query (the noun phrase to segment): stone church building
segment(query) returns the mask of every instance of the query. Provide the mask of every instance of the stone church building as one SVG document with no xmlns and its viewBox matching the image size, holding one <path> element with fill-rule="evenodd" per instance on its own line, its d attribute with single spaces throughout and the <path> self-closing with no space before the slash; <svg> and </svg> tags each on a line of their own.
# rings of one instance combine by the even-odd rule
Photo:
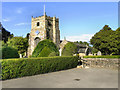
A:
<svg viewBox="0 0 120 90">
<path fill-rule="evenodd" d="M 32 17 L 31 24 L 31 31 L 29 37 L 29 41 L 28 54 L 27 52 L 28 56 L 28 57 L 32 55 L 32 53 L 39 42 L 43 40 L 48 39 L 52 40 L 56 45 L 58 47 L 59 47 L 60 41 L 60 37 L 59 22 L 59 18 L 54 17 L 56 16 L 53 17 L 47 16 L 45 11 L 45 7 L 44 10 L 44 14 L 43 16 L 35 17 L 36 18 Z"/>
<path fill-rule="evenodd" d="M 31 56 L 35 48 L 40 41 L 47 39 L 49 39 L 53 41 L 59 49 L 59 50 L 61 54 L 62 50 L 64 47 L 69 41 L 68 42 L 65 38 L 64 40 L 60 41 L 60 37 L 59 22 L 59 18 L 47 16 L 45 10 L 45 6 L 44 9 L 44 15 L 42 16 L 36 17 L 32 17 L 31 24 L 31 31 L 29 35 L 29 45 L 27 55 L 28 57 Z M 86 54 L 88 47 L 86 45 L 82 45 L 81 47 L 81 45 L 77 45 L 78 49 L 78 53 L 80 54 L 81 53 L 82 55 L 86 55 Z"/>
</svg>

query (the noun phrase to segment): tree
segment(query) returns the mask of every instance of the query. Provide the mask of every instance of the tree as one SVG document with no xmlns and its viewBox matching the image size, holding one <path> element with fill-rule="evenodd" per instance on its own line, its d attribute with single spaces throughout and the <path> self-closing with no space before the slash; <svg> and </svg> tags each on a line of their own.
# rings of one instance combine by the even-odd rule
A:
<svg viewBox="0 0 120 90">
<path fill-rule="evenodd" d="M 18 58 L 19 56 L 18 51 L 14 48 L 6 46 L 3 46 L 2 49 L 2 59 L 14 58 Z"/>
<path fill-rule="evenodd" d="M 7 46 L 7 44 L 3 41 L 0 41 L 1 42 L 2 42 L 2 47 Z"/>
<path fill-rule="evenodd" d="M 29 37 L 30 33 L 27 33 L 26 38 L 29 39 Z"/>
<path fill-rule="evenodd" d="M 62 51 L 62 56 L 74 56 L 72 55 L 77 53 L 77 46 L 72 42 L 68 42 L 64 47 Z"/>
<path fill-rule="evenodd" d="M 23 54 L 22 55 L 27 51 L 28 45 L 28 39 L 27 38 L 19 37 L 14 37 L 10 39 L 9 39 L 7 43 L 8 46 L 11 47 L 12 47 L 18 50 L 19 54 Z"/>
<path fill-rule="evenodd" d="M 1 32 L 0 30 L 0 35 L 2 35 L 2 40 L 6 43 L 8 40 L 8 38 L 11 38 L 15 35 L 12 34 L 3 27 L 1 23 L 0 24 L 0 28 Z"/>
<path fill-rule="evenodd" d="M 91 50 L 93 54 L 98 52 L 98 50 L 97 49 L 92 47 L 91 49 L 93 50 Z"/>
<path fill-rule="evenodd" d="M 118 28 L 116 31 L 114 31 L 107 25 L 105 25 L 102 30 L 101 30 L 94 35 L 90 41 L 90 42 L 93 46 L 94 48 L 102 52 L 102 54 L 107 55 L 114 54 L 118 54 L 119 52 L 118 48 L 119 49 L 118 45 L 119 46 L 120 37 L 119 30 Z"/>
<path fill-rule="evenodd" d="M 116 54 L 120 55 L 120 27 L 118 28 L 117 28 L 114 35 L 111 35 L 112 40 L 111 38 L 112 46 L 111 44 L 112 47 L 111 52 L 112 50 L 112 54 Z"/>
<path fill-rule="evenodd" d="M 83 44 L 83 42 L 81 41 L 79 41 L 79 44 Z"/>
<path fill-rule="evenodd" d="M 57 56 L 57 53 L 55 52 L 51 52 L 49 55 L 49 57 L 52 57 Z"/>
<path fill-rule="evenodd" d="M 77 42 L 79 41 L 77 41 L 73 43 L 83 44 L 89 46 L 89 43 L 84 41 L 85 42 L 81 41 Z"/>
<path fill-rule="evenodd" d="M 82 43 L 86 45 L 89 46 L 89 43 L 87 42 L 84 42 Z"/>
<path fill-rule="evenodd" d="M 46 47 L 45 46 L 39 54 L 38 57 L 48 57 L 51 52 L 50 48 Z"/>
<path fill-rule="evenodd" d="M 57 46 L 50 40 L 46 39 L 47 40 L 40 41 L 34 50 L 32 54 L 32 57 L 48 57 L 50 53 L 55 52 L 58 57 L 59 53 Z M 45 56 L 45 54 L 46 54 L 46 55 Z"/>
</svg>

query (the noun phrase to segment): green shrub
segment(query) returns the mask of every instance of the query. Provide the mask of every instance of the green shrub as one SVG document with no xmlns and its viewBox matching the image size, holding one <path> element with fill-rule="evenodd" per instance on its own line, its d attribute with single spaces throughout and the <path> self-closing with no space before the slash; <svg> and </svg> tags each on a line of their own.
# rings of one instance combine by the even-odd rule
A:
<svg viewBox="0 0 120 90">
<path fill-rule="evenodd" d="M 55 44 L 51 40 L 44 40 L 38 43 L 38 44 L 32 54 L 32 57 L 43 57 L 47 55 L 44 55 L 44 52 L 41 51 L 46 47 L 50 49 L 51 52 L 56 52 L 58 54 L 59 52 L 58 49 Z M 41 55 L 40 53 L 42 53 Z M 49 53 L 49 54 L 51 54 Z M 45 50 L 44 50 L 45 51 Z M 43 55 L 43 56 L 42 55 Z M 47 56 L 48 56 L 48 55 Z"/>
<path fill-rule="evenodd" d="M 76 67 L 78 62 L 78 57 L 73 57 L 74 56 L 70 57 L 45 57 L 33 58 L 29 58 L 13 59 L 6 59 L 0 60 L 2 67 L 2 80 L 16 78 L 26 76 L 30 76 L 39 74 L 51 72 L 56 71 L 68 69 Z"/>
<path fill-rule="evenodd" d="M 111 56 L 107 55 L 102 55 L 104 56 L 85 56 L 82 58 L 120 58 L 120 55 L 115 55 Z"/>
<path fill-rule="evenodd" d="M 2 57 L 3 59 L 12 58 L 19 58 L 19 56 L 18 51 L 14 48 L 6 46 L 2 47 Z"/>
<path fill-rule="evenodd" d="M 44 47 L 38 56 L 39 57 L 48 57 L 48 56 L 51 52 L 51 51 L 48 47 Z"/>
<path fill-rule="evenodd" d="M 49 57 L 57 56 L 58 54 L 55 52 L 51 52 L 49 55 Z"/>
<path fill-rule="evenodd" d="M 77 46 L 72 42 L 68 42 L 64 47 L 62 51 L 62 56 L 73 56 L 73 54 L 77 53 Z"/>
</svg>

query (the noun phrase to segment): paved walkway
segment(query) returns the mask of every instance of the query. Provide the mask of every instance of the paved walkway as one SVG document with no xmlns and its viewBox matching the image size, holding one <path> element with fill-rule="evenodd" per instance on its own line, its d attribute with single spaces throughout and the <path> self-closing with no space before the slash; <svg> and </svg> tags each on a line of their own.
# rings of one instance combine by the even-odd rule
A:
<svg viewBox="0 0 120 90">
<path fill-rule="evenodd" d="M 118 88 L 118 72 L 115 70 L 93 68 L 84 69 L 74 68 L 75 69 L 71 69 L 62 71 L 54 72 L 46 74 L 42 74 L 33 76 L 26 77 L 15 79 L 8 80 L 2 81 L 2 87 L 5 88 Z"/>
</svg>

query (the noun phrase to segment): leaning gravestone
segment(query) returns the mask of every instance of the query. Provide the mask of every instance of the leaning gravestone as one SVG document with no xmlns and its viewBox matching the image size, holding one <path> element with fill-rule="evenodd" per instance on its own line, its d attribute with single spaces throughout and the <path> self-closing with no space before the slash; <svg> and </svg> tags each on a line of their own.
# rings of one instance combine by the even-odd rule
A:
<svg viewBox="0 0 120 90">
<path fill-rule="evenodd" d="M 98 51 L 97 54 L 99 56 L 103 55 L 102 54 L 101 51 Z"/>
</svg>

